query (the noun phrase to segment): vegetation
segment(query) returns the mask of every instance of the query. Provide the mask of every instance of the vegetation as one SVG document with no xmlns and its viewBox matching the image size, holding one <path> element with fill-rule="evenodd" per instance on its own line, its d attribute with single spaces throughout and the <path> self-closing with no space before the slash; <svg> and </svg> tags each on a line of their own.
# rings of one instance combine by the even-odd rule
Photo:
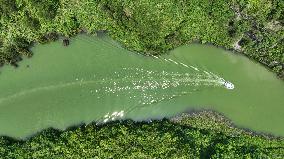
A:
<svg viewBox="0 0 284 159">
<path fill-rule="evenodd" d="M 15 140 L 5 137 L 0 138 L 0 156 L 4 158 L 85 158 L 178 158 L 284 158 L 284 139 L 271 139 L 265 136 L 257 136 L 239 129 L 232 127 L 229 122 L 220 115 L 209 112 L 200 112 L 202 113 L 190 115 L 185 114 L 171 120 L 165 119 L 160 121 L 156 120 L 151 122 L 135 122 L 130 120 L 113 122 L 106 125 L 98 125 L 92 124 L 87 126 L 83 125 L 74 129 L 61 132 L 57 130 L 51 129 L 46 130 L 35 136 L 25 141 L 21 141 Z"/>
<path fill-rule="evenodd" d="M 22 55 L 31 56 L 28 47 L 34 42 L 43 43 L 52 40 L 56 40 L 58 35 L 69 37 L 76 34 L 82 30 L 89 33 L 96 33 L 95 30 L 107 30 L 109 35 L 123 44 L 127 48 L 147 54 L 160 54 L 181 45 L 197 41 L 201 43 L 209 43 L 238 51 L 264 64 L 274 70 L 280 76 L 284 77 L 284 58 L 283 54 L 284 50 L 284 0 L 181 0 L 142 0 L 138 1 L 126 0 L 112 1 L 114 0 L 51 0 L 0 0 L 0 64 L 14 64 L 21 59 Z"/>
<path fill-rule="evenodd" d="M 7 64 L 17 65 L 22 56 L 32 56 L 29 47 L 35 42 L 43 43 L 56 40 L 59 36 L 70 37 L 82 31 L 95 35 L 97 30 L 107 30 L 109 35 L 129 49 L 149 54 L 161 54 L 181 45 L 193 42 L 208 43 L 241 52 L 269 67 L 280 76 L 284 77 L 284 0 L 162 0 L 142 0 L 136 1 L 128 0 L 26 0 L 0 0 L 0 65 Z M 89 158 L 93 157 L 102 158 L 231 158 L 284 158 L 284 141 L 280 139 L 271 139 L 265 136 L 259 136 L 234 128 L 220 116 L 204 113 L 200 115 L 184 116 L 170 120 L 154 121 L 149 123 L 145 122 L 123 121 L 98 126 L 94 124 L 80 127 L 62 132 L 57 130 L 51 129 L 46 130 L 26 141 L 19 141 L 4 137 L 0 137 L 0 158 Z M 65 40 L 65 44 L 70 43 Z"/>
</svg>

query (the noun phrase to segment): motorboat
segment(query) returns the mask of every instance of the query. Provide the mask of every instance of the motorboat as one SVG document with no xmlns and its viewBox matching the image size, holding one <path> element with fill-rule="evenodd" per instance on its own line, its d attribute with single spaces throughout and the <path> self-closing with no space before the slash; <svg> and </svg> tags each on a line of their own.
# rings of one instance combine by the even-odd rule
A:
<svg viewBox="0 0 284 159">
<path fill-rule="evenodd" d="M 230 89 L 234 89 L 234 84 L 228 81 L 225 81 L 224 84 L 225 88 Z"/>
</svg>

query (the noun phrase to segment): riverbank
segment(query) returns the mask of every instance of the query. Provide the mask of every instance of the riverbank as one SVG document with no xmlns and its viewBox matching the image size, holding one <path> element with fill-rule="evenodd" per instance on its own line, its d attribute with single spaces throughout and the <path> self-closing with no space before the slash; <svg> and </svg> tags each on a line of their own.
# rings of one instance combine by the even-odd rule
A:
<svg viewBox="0 0 284 159">
<path fill-rule="evenodd" d="M 28 136 L 51 126 L 60 129 L 82 122 L 89 123 L 98 119 L 107 120 L 103 116 L 117 112 L 125 111 L 122 118 L 137 120 L 152 118 L 161 118 L 174 115 L 189 109 L 211 109 L 222 113 L 230 119 L 237 125 L 260 132 L 268 132 L 276 135 L 283 136 L 282 117 L 283 111 L 283 82 L 275 77 L 270 71 L 242 56 L 227 52 L 222 49 L 206 45 L 193 44 L 180 47 L 172 51 L 167 55 L 163 55 L 158 58 L 143 56 L 119 47 L 117 43 L 107 36 L 98 37 L 83 35 L 79 35 L 70 39 L 73 43 L 65 48 L 60 40 L 46 45 L 38 45 L 33 48 L 34 57 L 20 62 L 17 70 L 10 66 L 2 67 L 0 82 L 0 103 L 1 107 L 0 118 L 0 134 L 21 138 Z M 221 78 L 234 84 L 236 89 L 228 91 L 221 83 Z M 45 63 L 44 68 L 41 63 Z M 65 61 L 60 63 L 57 61 Z"/>
<path fill-rule="evenodd" d="M 108 30 L 111 37 L 123 44 L 125 48 L 146 54 L 157 55 L 163 54 L 176 47 L 198 41 L 204 44 L 211 44 L 229 49 L 234 49 L 269 67 L 281 77 L 283 77 L 283 46 L 283 4 L 281 0 L 265 3 L 249 1 L 244 3 L 240 1 L 220 1 L 216 2 L 198 1 L 191 1 L 190 5 L 187 1 L 176 2 L 169 0 L 163 2 L 146 0 L 139 2 L 126 1 L 122 2 L 100 1 L 75 1 L 55 0 L 41 3 L 34 1 L 12 1 L 1 2 L 0 48 L 0 63 L 16 65 L 22 56 L 32 56 L 29 47 L 35 42 L 44 43 L 55 40 L 60 36 L 71 37 L 83 30 L 90 34 L 97 34 L 94 30 Z M 75 127 L 71 130 L 61 131 L 50 129 L 44 131 L 26 141 L 18 141 L 5 137 L 0 138 L 0 155 L 9 158 L 14 158 L 18 156 L 39 158 L 43 157 L 52 158 L 57 157 L 66 158 L 93 157 L 106 158 L 139 157 L 144 158 L 197 157 L 202 158 L 243 157 L 248 156 L 254 158 L 268 157 L 273 158 L 283 158 L 283 140 L 260 136 L 229 126 L 216 115 L 206 115 L 204 116 L 196 114 L 191 117 L 187 115 L 183 115 L 170 120 L 154 121 L 150 123 L 136 122 L 129 120 L 114 122 L 105 125 L 97 126 L 93 124 L 86 126 Z"/>
<path fill-rule="evenodd" d="M 231 126 L 231 123 L 221 115 L 210 111 L 203 111 L 189 114 L 182 114 L 176 117 L 170 119 L 156 120 L 145 122 L 135 122 L 131 120 L 116 121 L 101 125 L 97 125 L 94 123 L 77 127 L 73 127 L 64 131 L 49 129 L 43 131 L 25 141 L 21 141 L 6 137 L 0 137 L 0 156 L 4 156 L 4 158 L 14 158 L 18 156 L 25 158 L 55 158 L 90 158 L 94 157 L 103 158 L 164 158 L 195 158 L 193 157 L 202 158 L 248 157 L 257 158 L 261 157 L 282 158 L 284 155 L 284 142 L 283 138 L 275 138 L 264 136 L 255 135 L 248 132 Z"/>
<path fill-rule="evenodd" d="M 169 118 L 169 120 L 175 123 L 181 123 L 189 125 L 195 128 L 204 129 L 209 129 L 207 130 L 221 132 L 228 135 L 236 134 L 241 135 L 245 135 L 262 137 L 267 139 L 278 140 L 284 140 L 283 136 L 279 136 L 268 133 L 254 131 L 248 128 L 244 128 L 237 125 L 223 114 L 214 110 L 206 109 L 203 109 L 199 110 L 192 110 L 184 112 L 173 117 Z"/>
<path fill-rule="evenodd" d="M 28 49 L 31 44 L 35 42 L 43 43 L 57 39 L 59 34 L 65 37 L 70 37 L 75 35 L 82 30 L 92 34 L 96 34 L 96 30 L 108 30 L 111 37 L 124 45 L 128 49 L 146 54 L 162 54 L 182 45 L 188 44 L 194 41 L 198 41 L 201 43 L 208 43 L 228 49 L 233 49 L 265 65 L 283 78 L 284 72 L 284 60 L 283 55 L 284 47 L 283 34 L 284 36 L 283 21 L 283 1 L 279 0 L 275 1 L 260 2 L 248 1 L 244 2 L 237 0 L 212 2 L 204 1 L 181 1 L 177 3 L 171 0 L 161 2 L 145 0 L 135 3 L 131 1 L 118 1 L 114 2 L 105 0 L 96 1 L 96 2 L 85 0 L 80 2 L 76 1 L 57 0 L 40 3 L 35 1 L 23 2 L 13 0 L 1 3 L 1 10 L 6 11 L 2 13 L 0 23 L 0 63 L 17 65 L 17 61 L 21 60 L 21 56 L 31 56 L 32 54 Z"/>
</svg>

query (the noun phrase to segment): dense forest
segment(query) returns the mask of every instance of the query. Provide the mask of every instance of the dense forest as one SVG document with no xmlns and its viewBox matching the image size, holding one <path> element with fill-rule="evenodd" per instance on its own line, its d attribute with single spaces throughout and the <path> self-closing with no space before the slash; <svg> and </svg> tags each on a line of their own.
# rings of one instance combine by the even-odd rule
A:
<svg viewBox="0 0 284 159">
<path fill-rule="evenodd" d="M 60 37 L 68 38 L 82 32 L 90 34 L 97 34 L 97 31 L 104 31 L 128 49 L 146 54 L 152 54 L 157 55 L 165 53 L 181 45 L 197 42 L 204 44 L 211 44 L 241 53 L 261 63 L 270 68 L 280 77 L 284 78 L 284 0 L 141 0 L 137 1 L 131 0 L 0 0 L 0 65 L 10 64 L 15 66 L 24 56 L 31 57 L 30 47 L 36 43 L 45 43 L 56 40 Z M 182 115 L 176 118 L 143 122 L 136 122 L 129 120 L 112 122 L 104 125 L 89 124 L 64 131 L 48 129 L 24 141 L 0 136 L 0 158 L 284 158 L 284 139 L 271 138 L 263 135 L 258 135 L 235 128 L 222 116 L 215 114 L 204 112 L 197 115 Z"/>
<path fill-rule="evenodd" d="M 61 36 L 67 38 L 83 31 L 88 33 L 95 34 L 99 30 L 107 31 L 110 36 L 123 44 L 126 48 L 147 54 L 162 54 L 180 45 L 187 44 L 192 42 L 207 43 L 237 51 L 242 53 L 269 67 L 280 76 L 284 77 L 284 58 L 283 54 L 284 50 L 284 0 L 164 0 L 142 0 L 138 1 L 128 0 L 67 0 L 0 0 L 0 63 L 16 65 L 19 60 L 24 56 L 32 56 L 29 48 L 34 42 L 43 43 L 54 40 Z"/>
<path fill-rule="evenodd" d="M 184 114 L 172 119 L 157 120 L 149 122 L 135 122 L 130 120 L 113 122 L 105 125 L 99 125 L 93 124 L 72 128 L 63 132 L 55 129 L 48 129 L 25 141 L 16 140 L 5 137 L 0 137 L 0 155 L 4 158 L 85 158 L 184 158 L 276 158 L 284 158 L 284 139 L 270 138 L 267 136 L 259 136 L 233 127 L 230 122 L 220 115 L 212 112 L 204 111 L 197 114 L 195 113 L 190 115 Z"/>
</svg>

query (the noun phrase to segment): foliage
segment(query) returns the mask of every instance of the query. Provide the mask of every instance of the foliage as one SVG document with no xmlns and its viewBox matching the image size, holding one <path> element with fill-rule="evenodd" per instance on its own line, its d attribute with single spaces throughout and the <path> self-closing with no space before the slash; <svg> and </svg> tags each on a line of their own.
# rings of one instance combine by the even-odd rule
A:
<svg viewBox="0 0 284 159">
<path fill-rule="evenodd" d="M 17 10 L 17 8 L 15 4 L 15 0 L 0 0 L 0 5 L 1 3 L 0 8 L 0 12 L 1 16 L 8 16 L 12 13 L 16 12 Z"/>
<path fill-rule="evenodd" d="M 21 53 L 6 52 L 8 47 L 14 46 L 15 39 L 20 37 L 29 42 L 45 42 L 49 40 L 48 35 L 62 35 L 66 37 L 72 36 L 83 30 L 89 33 L 94 33 L 98 30 L 108 30 L 109 35 L 120 42 L 129 49 L 150 54 L 161 54 L 181 45 L 196 41 L 203 43 L 209 43 L 238 51 L 264 64 L 272 69 L 280 75 L 284 76 L 284 29 L 283 25 L 284 21 L 284 1 L 280 0 L 212 0 L 166 0 L 162 1 L 156 0 L 141 0 L 137 1 L 127 0 L 111 1 L 113 0 L 83 0 L 81 1 L 73 0 L 1 0 L 0 7 L 1 14 L 0 23 L 0 39 L 3 43 L 0 53 L 1 58 L 0 63 L 9 63 L 11 57 L 16 62 Z"/>
<path fill-rule="evenodd" d="M 264 64 L 284 78 L 284 0 L 278 0 L 162 0 L 141 0 L 137 1 L 129 0 L 29 0 L 0 0 L 0 65 L 7 64 L 15 65 L 24 56 L 31 56 L 29 48 L 33 42 L 45 43 L 56 40 L 61 35 L 67 37 L 72 36 L 83 30 L 89 33 L 94 33 L 98 30 L 107 30 L 109 35 L 129 49 L 150 54 L 160 54 L 176 47 L 196 41 L 202 43 L 209 43 L 238 51 Z M 0 156 L 4 158 L 87 158 L 95 157 L 104 158 L 210 158 L 284 158 L 284 144 L 282 140 L 270 139 L 266 137 L 253 135 L 229 126 L 214 116 L 209 121 L 206 115 L 167 120 L 155 121 L 150 123 L 129 121 L 117 122 L 99 126 L 93 125 L 84 126 L 63 132 L 51 129 L 45 131 L 26 141 L 16 141 L 4 137 L 0 138 Z"/>
<path fill-rule="evenodd" d="M 94 124 L 82 126 L 61 132 L 57 130 L 51 129 L 46 130 L 35 136 L 25 141 L 20 141 L 5 137 L 0 138 L 0 156 L 3 158 L 99 158 L 284 158 L 284 141 L 280 139 L 270 139 L 264 136 L 256 136 L 239 129 L 231 127 L 224 119 L 223 117 L 209 112 L 192 115 L 185 114 L 171 120 L 165 119 L 160 121 L 144 122 L 135 122 L 130 120 L 113 122 L 108 124 L 98 126 Z M 211 121 L 212 115 L 215 120 Z"/>
</svg>

